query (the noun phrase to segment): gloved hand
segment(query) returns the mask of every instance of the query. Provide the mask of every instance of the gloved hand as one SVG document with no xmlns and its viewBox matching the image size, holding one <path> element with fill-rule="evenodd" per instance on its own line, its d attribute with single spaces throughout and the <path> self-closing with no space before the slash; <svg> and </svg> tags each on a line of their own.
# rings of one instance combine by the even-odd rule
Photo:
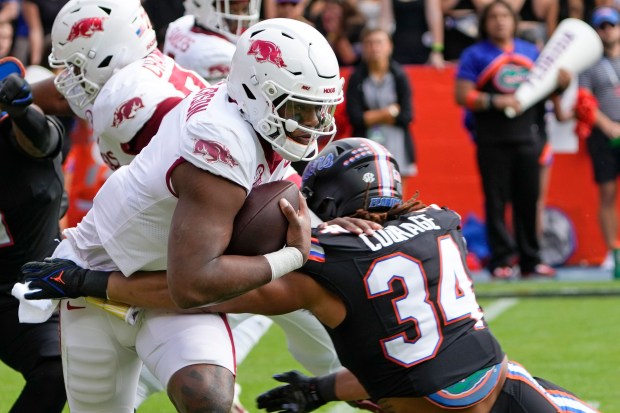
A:
<svg viewBox="0 0 620 413">
<path fill-rule="evenodd" d="M 31 88 L 28 82 L 17 74 L 13 73 L 0 81 L 0 108 L 12 117 L 18 117 L 24 114 L 29 106 L 33 101 Z"/>
<path fill-rule="evenodd" d="M 296 413 L 310 412 L 327 403 L 323 396 L 319 393 L 318 378 L 314 377 L 308 377 L 297 371 L 290 371 L 285 373 L 279 374 L 273 376 L 275 380 L 288 384 L 270 390 L 258 396 L 257 401 L 258 408 L 265 409 L 269 412 Z"/>
<path fill-rule="evenodd" d="M 31 291 L 23 296 L 28 300 L 49 299 L 74 298 L 85 296 L 107 298 L 106 288 L 110 272 L 88 270 L 77 266 L 73 261 L 56 258 L 48 258 L 41 262 L 28 262 L 21 267 L 22 277 L 22 282 L 27 284 Z"/>
</svg>

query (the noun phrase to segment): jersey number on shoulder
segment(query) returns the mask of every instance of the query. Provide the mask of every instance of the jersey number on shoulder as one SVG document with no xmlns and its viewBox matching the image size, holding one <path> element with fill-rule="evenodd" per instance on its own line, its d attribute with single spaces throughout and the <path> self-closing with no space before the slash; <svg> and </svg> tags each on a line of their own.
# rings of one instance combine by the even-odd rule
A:
<svg viewBox="0 0 620 413">
<path fill-rule="evenodd" d="M 440 275 L 437 302 L 433 303 L 430 298 L 424 268 L 420 261 L 402 253 L 398 253 L 376 259 L 365 276 L 366 287 L 369 298 L 375 298 L 392 293 L 391 283 L 395 280 L 400 280 L 404 285 L 405 294 L 392 300 L 397 322 L 401 324 L 414 322 L 418 337 L 409 338 L 403 333 L 381 340 L 387 358 L 398 364 L 409 367 L 434 357 L 443 339 L 441 324 L 448 325 L 466 318 L 474 318 L 477 327 L 483 327 L 482 313 L 473 293 L 472 283 L 464 267 L 458 246 L 450 234 L 437 239 L 440 258 Z M 437 315 L 437 310 L 442 313 L 444 322 Z"/>
<path fill-rule="evenodd" d="M 11 236 L 5 221 L 4 215 L 0 210 L 0 248 L 9 246 L 13 245 L 13 240 Z"/>
<path fill-rule="evenodd" d="M 175 89 L 181 92 L 186 96 L 193 92 L 202 88 L 206 86 L 204 82 L 194 74 L 194 73 L 184 69 L 175 64 L 172 70 L 171 75 L 169 79 L 169 83 L 172 84 Z"/>
</svg>

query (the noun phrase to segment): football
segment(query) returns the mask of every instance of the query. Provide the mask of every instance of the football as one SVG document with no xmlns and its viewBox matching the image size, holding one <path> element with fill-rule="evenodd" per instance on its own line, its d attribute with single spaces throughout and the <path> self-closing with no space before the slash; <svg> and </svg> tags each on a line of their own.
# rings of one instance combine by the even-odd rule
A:
<svg viewBox="0 0 620 413">
<path fill-rule="evenodd" d="M 299 188 L 291 181 L 276 181 L 260 185 L 252 189 L 243 206 L 236 216 L 234 222 L 233 233 L 226 253 L 230 255 L 240 255 L 251 256 L 264 254 L 278 250 L 285 245 L 288 226 L 288 221 L 280 209 L 279 202 L 281 198 L 287 199 L 295 210 L 299 210 Z"/>
</svg>

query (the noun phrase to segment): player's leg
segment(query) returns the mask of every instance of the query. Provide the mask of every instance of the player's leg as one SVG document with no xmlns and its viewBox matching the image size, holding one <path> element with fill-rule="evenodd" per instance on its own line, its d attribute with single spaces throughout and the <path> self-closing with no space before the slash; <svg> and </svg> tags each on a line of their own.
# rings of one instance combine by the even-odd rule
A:
<svg viewBox="0 0 620 413">
<path fill-rule="evenodd" d="M 142 363 L 134 349 L 138 328 L 130 325 L 120 318 L 87 301 L 83 298 L 62 300 L 59 305 L 62 322 L 60 322 L 62 362 L 69 408 L 72 413 L 102 413 L 106 412 L 127 413 L 134 413 L 135 395 Z M 53 257 L 69 259 L 84 267 L 89 266 L 78 257 L 68 240 L 63 240 L 54 252 Z"/>
<path fill-rule="evenodd" d="M 616 247 L 617 227 L 617 215 L 615 207 L 615 203 L 617 192 L 617 186 L 616 182 L 617 176 L 620 171 L 620 149 L 616 148 L 612 148 L 609 144 L 609 140 L 599 129 L 594 128 L 591 135 L 586 142 L 591 159 L 595 182 L 598 186 L 599 190 L 599 221 L 602 234 L 607 247 L 610 251 Z"/>
<path fill-rule="evenodd" d="M 540 172 L 539 155 L 540 149 L 535 145 L 518 145 L 514 150 L 515 164 L 514 175 L 511 187 L 511 196 L 513 208 L 513 221 L 514 237 L 518 250 L 522 275 L 534 272 L 536 265 L 540 263 L 540 255 L 537 231 L 537 208 L 540 190 Z"/>
<path fill-rule="evenodd" d="M 234 388 L 234 381 L 236 372 L 233 339 L 225 316 L 218 314 L 180 314 L 146 310 L 136 342 L 136 350 L 148 368 L 167 389 L 169 397 L 179 412 L 205 411 L 227 413 L 231 410 Z"/>
<path fill-rule="evenodd" d="M 491 255 L 489 262 L 489 270 L 496 276 L 508 278 L 514 275 L 511 265 L 511 259 L 515 251 L 514 241 L 507 227 L 505 218 L 507 203 L 510 197 L 509 190 L 511 186 L 514 161 L 509 150 L 488 145 L 477 145 L 477 161 L 484 193 L 484 204 L 486 220 L 486 229 Z M 501 270 L 506 270 L 505 274 L 500 271 L 494 271 L 499 268 Z"/>
<path fill-rule="evenodd" d="M 140 373 L 140 377 L 137 390 L 136 397 L 135 406 L 136 410 L 150 395 L 163 391 L 165 388 L 160 382 L 144 364 Z"/>
<path fill-rule="evenodd" d="M 231 327 L 235 344 L 236 364 L 240 365 L 254 346 L 257 344 L 260 339 L 267 331 L 273 322 L 266 316 L 249 314 L 230 314 L 227 316 Z"/>
<path fill-rule="evenodd" d="M 105 412 L 134 413 L 135 395 L 140 371 L 142 364 L 134 349 L 137 328 L 126 323 L 119 318 L 80 298 L 61 301 L 61 337 L 63 364 L 68 401 L 71 413 L 101 413 Z"/>
<path fill-rule="evenodd" d="M 598 413 L 598 411 L 579 399 L 574 395 L 558 386 L 545 380 L 534 379 L 527 370 L 517 363 L 509 362 L 507 378 L 501 393 L 490 413 L 502 413 L 506 412 L 517 413 L 555 413 L 559 412 L 588 413 Z"/>
<path fill-rule="evenodd" d="M 617 192 L 617 185 L 615 180 L 612 180 L 599 184 L 599 220 L 605 243 L 608 249 L 611 250 L 616 247 L 617 221 L 617 215 L 615 203 Z"/>
<path fill-rule="evenodd" d="M 21 373 L 25 380 L 25 385 L 9 412 L 10 413 L 26 412 L 37 413 L 60 413 L 66 402 L 66 396 L 63 377 L 58 328 L 58 315 L 53 315 L 46 323 L 36 324 L 29 324 L 19 323 L 18 316 L 18 303 L 15 299 L 15 305 L 4 309 L 0 314 L 0 324 L 4 333 L 0 336 L 0 359 L 13 369 Z"/>
<path fill-rule="evenodd" d="M 311 373 L 318 376 L 328 374 L 337 370 L 341 365 L 334 348 L 331 339 L 323 326 L 312 314 L 304 310 L 298 310 L 287 314 L 269 317 L 282 328 L 286 336 L 287 340 L 288 349 L 292 356 Z"/>
</svg>

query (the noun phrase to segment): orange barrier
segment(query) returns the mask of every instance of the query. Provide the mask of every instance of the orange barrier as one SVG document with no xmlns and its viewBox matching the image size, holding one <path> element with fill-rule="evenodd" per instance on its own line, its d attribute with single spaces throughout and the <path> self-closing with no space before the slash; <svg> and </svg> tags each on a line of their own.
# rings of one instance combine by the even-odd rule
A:
<svg viewBox="0 0 620 413">
<path fill-rule="evenodd" d="M 419 174 L 406 182 L 405 195 L 410 196 L 418 189 L 423 202 L 447 206 L 457 211 L 465 218 L 470 212 L 484 218 L 482 189 L 475 159 L 475 147 L 462 125 L 462 109 L 455 104 L 454 87 L 455 67 L 449 67 L 442 71 L 427 66 L 406 66 L 406 71 L 412 84 L 415 118 L 411 128 L 415 140 Z M 599 227 L 597 214 L 598 202 L 598 193 L 594 184 L 590 162 L 586 151 L 582 148 L 577 154 L 556 154 L 551 171 L 551 179 L 547 205 L 558 208 L 568 215 L 574 226 L 577 240 L 576 248 L 567 264 L 598 265 L 604 258 L 606 250 Z M 346 78 L 351 71 L 346 67 L 342 72 Z M 345 132 L 348 125 L 338 125 Z M 345 108 L 342 104 L 338 111 Z"/>
</svg>

